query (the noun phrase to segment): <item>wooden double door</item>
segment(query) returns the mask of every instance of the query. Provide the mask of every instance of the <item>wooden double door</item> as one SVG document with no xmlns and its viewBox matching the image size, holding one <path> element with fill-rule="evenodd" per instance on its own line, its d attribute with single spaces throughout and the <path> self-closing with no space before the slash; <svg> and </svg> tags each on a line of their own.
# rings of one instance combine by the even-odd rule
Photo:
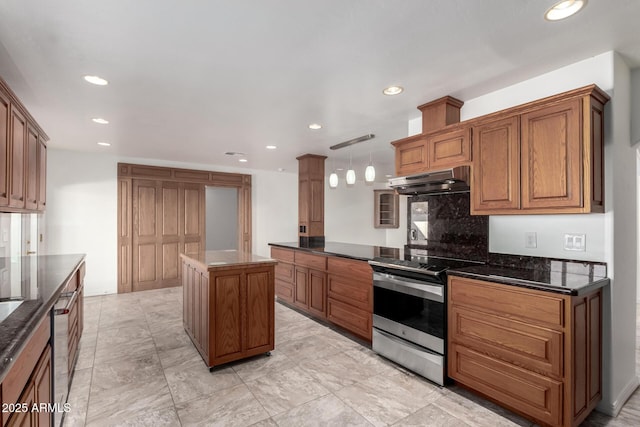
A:
<svg viewBox="0 0 640 427">
<path fill-rule="evenodd" d="M 180 285 L 180 252 L 196 258 L 204 250 L 205 234 L 205 188 L 203 184 L 140 179 L 133 179 L 131 204 L 133 224 L 132 235 L 132 287 L 132 291 L 155 289 Z"/>
</svg>

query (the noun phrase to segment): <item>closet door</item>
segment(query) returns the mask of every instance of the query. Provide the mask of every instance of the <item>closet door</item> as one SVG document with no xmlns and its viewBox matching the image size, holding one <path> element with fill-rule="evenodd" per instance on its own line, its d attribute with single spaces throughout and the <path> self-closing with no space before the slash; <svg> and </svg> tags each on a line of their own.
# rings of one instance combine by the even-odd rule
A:
<svg viewBox="0 0 640 427">
<path fill-rule="evenodd" d="M 164 288 L 180 285 L 180 253 L 185 253 L 196 258 L 202 251 L 204 246 L 204 225 L 205 217 L 204 185 L 155 180 L 134 180 L 132 187 L 133 233 L 132 252 L 132 268 L 133 272 L 132 291 Z"/>
<path fill-rule="evenodd" d="M 162 279 L 162 214 L 163 210 L 162 201 L 162 182 L 151 180 L 133 180 L 132 187 L 133 226 L 132 263 L 133 276 L 132 281 L 132 290 L 136 291 L 161 288 Z"/>
</svg>

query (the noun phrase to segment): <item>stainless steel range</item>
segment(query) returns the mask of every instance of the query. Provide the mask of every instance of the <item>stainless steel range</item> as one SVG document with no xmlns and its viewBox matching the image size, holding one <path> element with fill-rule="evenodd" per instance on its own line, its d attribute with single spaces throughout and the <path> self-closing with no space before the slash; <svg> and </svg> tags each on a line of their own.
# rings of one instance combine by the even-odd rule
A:
<svg viewBox="0 0 640 427">
<path fill-rule="evenodd" d="M 444 385 L 446 374 L 446 335 L 447 331 L 446 294 L 446 270 L 480 264 L 476 262 L 414 254 L 406 255 L 405 260 L 382 258 L 376 258 L 369 262 L 373 270 L 373 287 L 374 297 L 372 347 L 375 352 L 415 372 L 440 385 Z"/>
</svg>

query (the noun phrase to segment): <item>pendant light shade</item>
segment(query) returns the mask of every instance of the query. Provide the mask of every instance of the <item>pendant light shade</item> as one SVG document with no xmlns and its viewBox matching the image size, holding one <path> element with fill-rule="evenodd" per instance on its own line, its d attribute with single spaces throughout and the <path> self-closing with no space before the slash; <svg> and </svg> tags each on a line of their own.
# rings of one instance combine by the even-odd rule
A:
<svg viewBox="0 0 640 427">
<path fill-rule="evenodd" d="M 355 184 L 356 180 L 356 175 L 354 170 L 353 169 L 349 169 L 346 174 L 346 183 L 350 185 L 351 185 Z"/>
<path fill-rule="evenodd" d="M 338 176 L 336 172 L 332 172 L 329 177 L 329 184 L 330 188 L 336 188 L 338 185 Z"/>
<path fill-rule="evenodd" d="M 372 163 L 372 156 L 370 152 L 370 162 L 368 166 L 366 167 L 365 172 L 365 181 L 368 182 L 373 182 L 375 179 L 375 169 Z"/>
<path fill-rule="evenodd" d="M 375 179 L 375 168 L 372 166 L 374 165 L 368 165 L 365 170 L 365 181 L 368 182 L 373 182 Z"/>
<path fill-rule="evenodd" d="M 352 166 L 352 158 L 350 154 L 350 156 L 349 169 L 347 170 L 346 175 L 346 184 L 351 185 L 355 184 L 356 180 L 356 176 Z"/>
</svg>

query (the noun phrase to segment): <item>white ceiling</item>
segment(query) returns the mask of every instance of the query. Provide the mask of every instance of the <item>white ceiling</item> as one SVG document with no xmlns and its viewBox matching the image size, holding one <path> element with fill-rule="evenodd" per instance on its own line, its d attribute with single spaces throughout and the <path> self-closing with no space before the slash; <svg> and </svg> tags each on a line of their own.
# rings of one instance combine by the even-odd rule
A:
<svg viewBox="0 0 640 427">
<path fill-rule="evenodd" d="M 393 171 L 393 152 L 388 142 L 407 136 L 407 120 L 420 116 L 416 106 L 447 94 L 465 100 L 612 49 L 621 53 L 632 67 L 640 66 L 640 0 L 590 0 L 584 10 L 563 22 L 550 23 L 542 15 L 555 0 L 225 0 L 1 0 L 0 5 L 0 74 L 10 85 L 51 138 L 49 146 L 73 150 L 102 152 L 127 156 L 260 169 L 297 171 L 296 156 L 306 153 L 330 155 L 328 165 L 346 166 L 350 153 L 357 166 L 363 168 L 372 152 L 379 176 Z M 336 152 L 328 146 L 369 133 L 377 138 Z M 95 73 L 111 81 L 107 87 L 88 85 L 81 76 Z M 405 87 L 405 93 L 394 97 L 383 96 L 382 89 L 393 83 Z M 247 164 L 223 154 L 228 150 L 247 153 Z M 91 117 L 105 117 L 110 125 L 93 124 Z M 325 126 L 317 132 L 307 129 L 313 121 Z M 108 149 L 97 145 L 98 140 L 113 143 Z M 267 144 L 277 145 L 278 150 L 265 150 Z"/>
</svg>

